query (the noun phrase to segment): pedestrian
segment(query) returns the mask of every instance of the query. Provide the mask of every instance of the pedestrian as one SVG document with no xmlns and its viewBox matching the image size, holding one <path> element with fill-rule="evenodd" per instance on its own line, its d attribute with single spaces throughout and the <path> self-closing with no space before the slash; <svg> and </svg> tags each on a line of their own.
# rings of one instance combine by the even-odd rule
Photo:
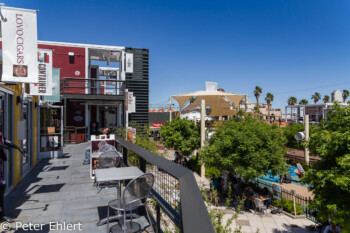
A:
<svg viewBox="0 0 350 233">
<path fill-rule="evenodd" d="M 179 156 L 179 154 L 177 150 L 176 150 L 174 154 L 174 161 L 177 161 Z"/>
<path fill-rule="evenodd" d="M 279 117 L 279 127 L 280 127 L 282 122 L 281 117 Z"/>
<path fill-rule="evenodd" d="M 326 226 L 323 232 L 324 233 L 339 233 L 341 232 L 341 228 L 337 225 L 332 222 L 330 225 Z"/>
<path fill-rule="evenodd" d="M 12 222 L 14 221 L 14 219 L 10 217 L 5 215 L 4 202 L 4 195 L 6 187 L 6 181 L 4 175 L 3 166 L 4 168 L 4 162 L 7 161 L 7 157 L 5 151 L 4 153 L 4 149 L 9 150 L 12 148 L 19 150 L 26 158 L 26 155 L 24 151 L 19 147 L 4 137 L 2 132 L 0 132 L 0 210 L 0 219 L 1 221 Z"/>
</svg>

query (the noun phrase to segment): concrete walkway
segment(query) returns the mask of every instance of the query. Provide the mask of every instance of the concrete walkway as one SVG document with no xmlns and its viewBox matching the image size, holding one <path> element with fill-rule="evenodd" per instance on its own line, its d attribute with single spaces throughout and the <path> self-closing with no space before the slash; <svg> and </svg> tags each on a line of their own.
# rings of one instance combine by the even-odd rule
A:
<svg viewBox="0 0 350 233">
<path fill-rule="evenodd" d="M 93 181 L 89 176 L 89 166 L 82 164 L 84 157 L 84 150 L 88 143 L 74 145 L 70 145 L 64 148 L 65 155 L 63 158 L 42 160 L 15 188 L 5 199 L 7 214 L 16 219 L 16 222 L 11 224 L 12 230 L 9 232 L 79 232 L 90 233 L 106 232 L 106 224 L 98 227 L 96 224 L 99 220 L 107 216 L 107 204 L 109 201 L 117 198 L 117 192 L 115 188 L 111 188 L 107 190 L 102 190 L 99 194 L 93 185 Z M 23 224 L 28 224 L 30 223 L 39 223 L 38 230 L 27 230 Z M 72 224 L 70 228 L 66 224 Z M 58 221 L 58 224 L 53 224 Z"/>
</svg>

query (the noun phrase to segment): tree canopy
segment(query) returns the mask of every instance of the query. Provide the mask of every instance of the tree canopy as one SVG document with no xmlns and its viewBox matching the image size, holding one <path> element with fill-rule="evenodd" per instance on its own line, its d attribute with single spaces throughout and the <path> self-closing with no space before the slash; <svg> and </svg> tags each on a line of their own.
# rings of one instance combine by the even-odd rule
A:
<svg viewBox="0 0 350 233">
<path fill-rule="evenodd" d="M 205 164 L 211 167 L 215 167 L 221 170 L 227 170 L 242 175 L 245 180 L 249 179 L 249 178 L 266 174 L 270 169 L 274 174 L 278 173 L 283 174 L 286 170 L 286 165 L 284 159 L 285 150 L 283 145 L 286 143 L 286 139 L 281 129 L 274 125 L 270 125 L 249 116 L 241 119 L 231 119 L 224 124 L 218 126 L 216 134 L 213 135 L 209 142 L 209 146 L 204 149 L 200 155 L 202 157 Z"/>
<path fill-rule="evenodd" d="M 292 96 L 288 98 L 288 105 L 295 105 L 297 102 L 297 98 L 293 96 Z"/>
<path fill-rule="evenodd" d="M 303 182 L 308 183 L 315 196 L 313 205 L 317 208 L 319 217 L 323 220 L 331 219 L 350 228 L 349 224 L 350 216 L 350 130 L 350 107 L 343 108 L 335 104 L 334 110 L 328 112 L 327 121 L 322 122 L 315 132 L 310 136 L 309 147 L 311 152 L 319 155 L 322 159 L 314 164 L 314 166 L 306 172 Z"/>
<path fill-rule="evenodd" d="M 179 151 L 182 155 L 187 156 L 191 154 L 194 150 L 200 148 L 200 128 L 193 122 L 186 119 L 180 119 L 180 117 L 177 117 L 170 122 L 168 121 L 164 126 L 160 128 L 159 133 L 164 139 L 165 146 L 169 148 L 173 148 Z"/>
<path fill-rule="evenodd" d="M 345 103 L 347 98 L 348 98 L 350 93 L 349 90 L 345 89 L 344 89 L 342 94 L 343 100 L 344 104 Z"/>
<path fill-rule="evenodd" d="M 307 105 L 308 104 L 308 100 L 304 99 L 301 99 L 299 102 L 300 105 Z"/>
<path fill-rule="evenodd" d="M 257 106 L 259 109 L 259 99 L 260 95 L 262 92 L 262 88 L 260 86 L 256 86 L 253 92 L 255 97 L 256 97 L 257 103 L 256 107 Z"/>
<path fill-rule="evenodd" d="M 322 98 L 320 93 L 316 92 L 312 95 L 311 99 L 313 99 L 315 104 Z"/>
</svg>

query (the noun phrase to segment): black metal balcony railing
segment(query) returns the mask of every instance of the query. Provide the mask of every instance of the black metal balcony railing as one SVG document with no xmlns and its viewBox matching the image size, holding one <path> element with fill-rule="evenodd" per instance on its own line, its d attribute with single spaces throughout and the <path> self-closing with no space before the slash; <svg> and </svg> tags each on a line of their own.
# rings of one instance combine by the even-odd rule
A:
<svg viewBox="0 0 350 233">
<path fill-rule="evenodd" d="M 166 232 L 202 233 L 214 233 L 214 229 L 199 189 L 193 174 L 190 170 L 172 162 L 156 154 L 127 141 L 123 138 L 116 136 L 117 149 L 122 150 L 124 163 L 126 164 L 133 163 L 135 166 L 135 160 L 140 169 L 144 172 L 151 172 L 155 177 L 155 183 L 151 193 L 153 200 L 149 206 L 150 212 L 155 222 L 155 230 L 157 233 Z M 177 194 L 179 194 L 179 198 L 176 198 Z M 128 156 L 128 151 L 131 152 Z"/>
<path fill-rule="evenodd" d="M 60 78 L 60 94 L 76 94 L 99 95 L 124 95 L 124 81 L 120 80 L 104 80 L 100 79 L 72 78 Z"/>
</svg>

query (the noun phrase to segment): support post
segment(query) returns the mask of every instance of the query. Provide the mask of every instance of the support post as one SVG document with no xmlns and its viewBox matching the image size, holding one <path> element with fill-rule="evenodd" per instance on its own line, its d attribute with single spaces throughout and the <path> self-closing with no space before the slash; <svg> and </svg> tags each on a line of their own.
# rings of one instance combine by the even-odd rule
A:
<svg viewBox="0 0 350 233">
<path fill-rule="evenodd" d="M 202 99 L 201 102 L 201 149 L 205 148 L 204 147 L 205 137 L 205 117 L 206 113 L 205 104 L 205 99 Z M 204 163 L 202 163 L 201 170 L 201 177 L 204 178 L 205 176 L 205 168 Z"/>
<path fill-rule="evenodd" d="M 125 166 L 128 166 L 128 157 L 127 148 L 123 147 L 122 148 L 123 158 L 123 162 Z"/>
<path fill-rule="evenodd" d="M 139 157 L 139 168 L 142 172 L 146 173 L 146 162 L 143 158 Z"/>
<path fill-rule="evenodd" d="M 160 207 L 158 203 L 156 205 L 156 233 L 161 233 L 161 229 L 160 225 L 162 224 L 160 224 L 161 218 Z"/>
<path fill-rule="evenodd" d="M 305 140 L 308 144 L 309 138 L 309 115 L 305 115 Z M 305 147 L 305 153 L 304 151 L 305 158 L 305 162 L 309 167 L 309 149 L 307 145 Z"/>
<path fill-rule="evenodd" d="M 293 202 L 294 214 L 296 217 L 296 210 L 295 197 L 295 190 L 292 189 L 291 191 L 293 199 Z"/>
</svg>

